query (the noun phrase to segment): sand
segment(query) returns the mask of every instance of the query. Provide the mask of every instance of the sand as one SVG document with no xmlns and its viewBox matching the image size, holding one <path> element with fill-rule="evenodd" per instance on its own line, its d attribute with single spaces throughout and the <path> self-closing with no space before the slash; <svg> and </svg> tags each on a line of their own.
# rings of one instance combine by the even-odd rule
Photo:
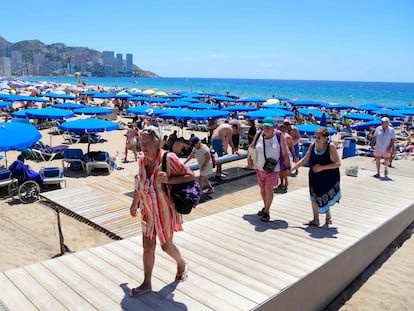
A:
<svg viewBox="0 0 414 311">
<path fill-rule="evenodd" d="M 372 310 L 414 310 L 414 269 L 412 263 L 414 256 L 414 240 L 410 237 L 414 228 L 412 224 L 400 238 L 382 254 L 378 260 L 344 291 L 340 297 L 327 307 L 328 310 Z M 0 202 L 0 235 L 0 272 L 10 269 L 49 259 L 60 253 L 59 238 L 55 211 L 40 202 L 29 204 L 22 204 L 18 201 L 2 198 Z M 62 227 L 64 231 L 65 244 L 73 251 L 77 251 L 113 242 L 108 236 L 71 217 L 61 214 Z M 108 150 L 111 156 L 117 154 L 120 159 L 124 158 L 125 130 L 102 133 L 102 137 L 108 141 L 99 144 L 91 145 L 91 150 Z M 229 193 L 220 199 L 232 200 L 232 197 L 242 197 L 247 198 L 245 204 L 260 200 L 258 187 L 254 186 L 250 189 L 244 189 L 236 193 Z M 106 174 L 89 176 L 67 177 L 67 187 L 78 185 L 98 182 L 103 178 L 108 178 Z M 300 173 L 297 177 L 289 179 L 289 192 L 307 186 L 307 168 L 302 168 Z M 356 161 L 360 166 L 373 171 L 375 168 L 371 158 L 359 157 L 353 157 L 352 164 Z M 28 160 L 27 163 L 35 170 L 39 170 L 41 166 L 61 165 L 61 160 L 54 160 L 50 162 L 36 162 Z M 124 171 L 135 170 L 135 164 L 131 152 L 128 157 L 131 162 L 122 164 Z M 17 158 L 18 152 L 12 151 L 7 153 L 9 165 Z M 59 136 L 52 136 L 52 145 L 60 145 L 63 141 L 61 134 Z M 50 144 L 49 130 L 42 130 L 43 142 Z M 71 147 L 79 147 L 86 151 L 86 144 L 75 144 Z M 206 133 L 196 132 L 197 136 L 204 137 Z M 188 138 L 190 133 L 184 130 L 184 137 Z M 171 127 L 164 134 L 176 128 Z M 343 161 L 343 166 L 351 162 Z M 122 174 L 122 171 L 115 171 L 116 174 Z M 127 122 L 129 119 L 119 119 Z"/>
</svg>

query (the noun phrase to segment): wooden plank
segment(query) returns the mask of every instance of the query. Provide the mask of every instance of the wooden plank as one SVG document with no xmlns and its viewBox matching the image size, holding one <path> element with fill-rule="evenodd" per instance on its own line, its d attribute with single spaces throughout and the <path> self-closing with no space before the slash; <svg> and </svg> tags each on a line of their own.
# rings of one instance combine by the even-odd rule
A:
<svg viewBox="0 0 414 311">
<path fill-rule="evenodd" d="M 101 282 L 100 275 L 94 275 L 94 281 L 96 282 L 91 283 L 87 276 L 92 273 L 96 273 L 92 268 L 79 265 L 76 269 L 73 269 L 73 265 L 79 264 L 74 257 L 62 257 L 52 261 L 47 261 L 43 263 L 44 266 L 77 293 L 77 295 L 81 297 L 87 301 L 98 310 L 109 309 L 117 309 L 119 305 L 118 301 L 105 294 L 103 288 L 103 283 Z"/>
<path fill-rule="evenodd" d="M 27 273 L 24 269 L 14 269 L 5 272 L 5 274 L 22 293 L 26 297 L 30 300 L 31 304 L 40 310 L 68 310 L 38 282 L 29 275 Z M 20 310 L 26 310 L 23 308 Z"/>
<path fill-rule="evenodd" d="M 29 275 L 43 286 L 50 293 L 63 305 L 69 310 L 96 310 L 91 304 L 77 294 L 69 285 L 65 283 L 52 273 L 41 263 L 37 263 L 29 266 L 26 266 L 25 269 Z"/>
<path fill-rule="evenodd" d="M 11 310 L 25 310 L 32 311 L 38 310 L 32 303 L 24 294 L 4 273 L 0 273 L 0 298 L 3 303 Z"/>
</svg>

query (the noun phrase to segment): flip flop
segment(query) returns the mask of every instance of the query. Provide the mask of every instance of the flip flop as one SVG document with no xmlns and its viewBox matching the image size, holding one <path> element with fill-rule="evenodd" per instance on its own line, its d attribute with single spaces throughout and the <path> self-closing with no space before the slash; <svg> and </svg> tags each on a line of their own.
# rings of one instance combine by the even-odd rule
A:
<svg viewBox="0 0 414 311">
<path fill-rule="evenodd" d="M 304 224 L 304 225 L 313 226 L 319 227 L 319 224 L 313 221 L 309 221 L 305 223 Z"/>
<path fill-rule="evenodd" d="M 185 270 L 183 272 L 179 273 L 176 274 L 175 281 L 182 282 L 183 282 L 187 279 L 188 275 L 189 265 L 187 262 L 185 265 Z"/>
<path fill-rule="evenodd" d="M 132 297 L 138 297 L 146 293 L 151 292 L 152 289 L 151 288 L 147 289 L 140 289 L 137 287 L 138 288 L 134 288 L 129 291 L 129 296 Z"/>
</svg>

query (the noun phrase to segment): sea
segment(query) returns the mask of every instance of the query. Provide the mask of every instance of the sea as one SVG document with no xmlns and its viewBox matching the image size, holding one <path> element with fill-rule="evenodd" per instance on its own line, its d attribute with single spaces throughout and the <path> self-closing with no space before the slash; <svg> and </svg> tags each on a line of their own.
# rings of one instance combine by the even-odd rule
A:
<svg viewBox="0 0 414 311">
<path fill-rule="evenodd" d="M 46 81 L 75 84 L 83 81 L 88 85 L 96 85 L 128 89 L 135 88 L 143 90 L 152 89 L 167 92 L 183 91 L 188 92 L 209 92 L 234 95 L 241 97 L 261 97 L 267 99 L 274 97 L 282 97 L 292 99 L 320 101 L 324 102 L 348 104 L 356 107 L 361 105 L 374 103 L 386 107 L 398 105 L 409 106 L 414 106 L 414 83 L 380 82 L 336 81 L 302 80 L 256 79 L 203 78 L 153 78 L 109 77 L 83 77 L 79 79 L 72 77 L 37 77 L 24 80 L 33 81 Z"/>
</svg>

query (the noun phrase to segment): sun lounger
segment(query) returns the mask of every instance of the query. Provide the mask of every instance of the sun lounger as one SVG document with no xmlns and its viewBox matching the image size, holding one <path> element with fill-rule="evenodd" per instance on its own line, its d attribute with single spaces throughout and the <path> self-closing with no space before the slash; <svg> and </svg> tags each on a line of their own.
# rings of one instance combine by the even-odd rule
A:
<svg viewBox="0 0 414 311">
<path fill-rule="evenodd" d="M 59 185 L 60 188 L 62 188 L 62 184 L 64 184 L 66 189 L 66 180 L 64 175 L 63 168 L 57 167 L 42 167 L 39 171 L 39 172 L 43 177 L 43 184 L 48 185 L 55 184 Z"/>
<path fill-rule="evenodd" d="M 62 166 L 64 170 L 68 167 L 65 167 L 65 163 L 71 165 L 69 166 L 73 169 L 76 167 L 82 168 L 83 172 L 85 169 L 85 163 L 84 154 L 82 150 L 83 149 L 73 148 L 69 148 L 64 150 L 64 157 L 62 160 Z"/>
<path fill-rule="evenodd" d="M 93 153 L 92 156 L 90 154 L 86 163 L 86 171 L 88 175 L 90 175 L 92 170 L 98 168 L 106 169 L 108 170 L 108 174 L 110 174 L 112 170 L 110 163 L 110 158 L 109 153 L 105 151 L 106 152 Z"/>
</svg>

